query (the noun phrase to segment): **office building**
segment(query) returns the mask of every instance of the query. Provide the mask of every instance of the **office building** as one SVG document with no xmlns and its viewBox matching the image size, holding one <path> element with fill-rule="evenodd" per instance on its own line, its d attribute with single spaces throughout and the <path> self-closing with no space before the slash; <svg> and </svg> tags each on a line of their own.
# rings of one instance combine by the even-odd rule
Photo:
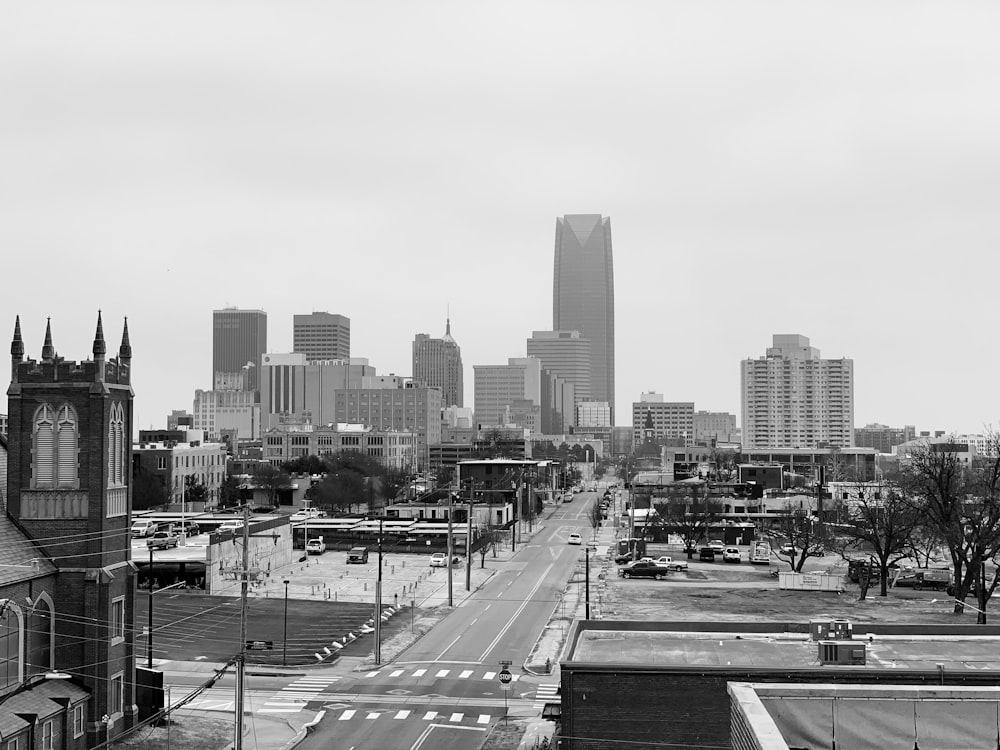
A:
<svg viewBox="0 0 1000 750">
<path fill-rule="evenodd" d="M 917 436 L 915 426 L 907 425 L 902 428 L 895 428 L 876 423 L 854 429 L 854 443 L 856 447 L 869 447 L 877 449 L 881 453 L 892 453 L 894 447 L 914 440 Z"/>
<path fill-rule="evenodd" d="M 658 444 L 677 444 L 684 445 L 694 440 L 694 402 L 665 402 L 662 395 L 654 392 L 641 393 L 640 401 L 632 403 L 632 423 L 633 445 L 637 446 L 648 440 Z"/>
<path fill-rule="evenodd" d="M 575 385 L 543 367 L 541 373 L 540 405 L 538 431 L 548 434 L 562 433 L 571 431 L 576 424 L 575 403 Z"/>
<path fill-rule="evenodd" d="M 611 427 L 611 405 L 606 402 L 588 401 L 583 401 L 577 403 L 576 410 L 576 426 L 582 430 L 598 427 Z"/>
<path fill-rule="evenodd" d="M 595 214 L 565 215 L 556 221 L 553 312 L 553 331 L 576 331 L 591 344 L 590 391 L 580 398 L 607 402 L 615 409 L 615 360 L 614 287 L 610 218 Z"/>
<path fill-rule="evenodd" d="M 744 448 L 845 448 L 854 446 L 853 403 L 853 359 L 822 359 L 818 348 L 812 347 L 807 337 L 795 334 L 776 334 L 765 356 L 755 359 L 746 359 L 741 362 L 742 429 Z"/>
<path fill-rule="evenodd" d="M 411 469 L 417 465 L 417 434 L 410 432 L 386 431 L 359 424 L 345 424 L 315 425 L 303 422 L 295 423 L 286 422 L 265 432 L 262 439 L 264 460 L 275 466 L 307 456 L 327 456 L 343 451 L 359 452 L 378 461 L 382 466 L 402 470 Z"/>
<path fill-rule="evenodd" d="M 153 431 L 140 431 L 140 441 L 133 445 L 134 469 L 156 477 L 166 491 L 168 501 L 179 506 L 187 499 L 185 494 L 188 481 L 205 486 L 205 507 L 213 507 L 217 504 L 220 490 L 226 476 L 227 448 L 225 444 L 206 441 L 202 430 L 179 431 L 181 440 L 171 439 L 153 442 L 151 438 L 172 436 L 158 435 Z"/>
<path fill-rule="evenodd" d="M 263 356 L 261 371 L 260 423 L 262 431 L 277 427 L 282 416 L 309 416 L 311 423 L 318 424 L 351 421 L 346 419 L 337 420 L 335 413 L 334 393 L 340 390 L 360 389 L 366 386 L 366 378 L 376 376 L 376 370 L 363 358 L 355 358 L 346 362 L 342 361 L 319 362 L 307 363 L 305 354 L 297 353 L 268 353 Z"/>
<path fill-rule="evenodd" d="M 693 434 L 695 443 L 713 443 L 732 442 L 736 440 L 736 415 L 729 413 L 722 412 L 696 411 L 693 417 Z"/>
<path fill-rule="evenodd" d="M 543 368 L 553 373 L 573 385 L 576 403 L 591 400 L 591 344 L 589 340 L 582 337 L 578 331 L 534 331 L 531 338 L 527 339 L 527 356 L 539 359 Z"/>
<path fill-rule="evenodd" d="M 234 390 L 206 391 L 200 389 L 195 391 L 191 429 L 200 430 L 212 438 L 220 438 L 224 432 L 235 434 L 237 440 L 242 441 L 259 440 L 261 435 L 259 394 L 255 392 Z"/>
<path fill-rule="evenodd" d="M 464 379 L 461 349 L 451 335 L 449 318 L 446 322 L 446 332 L 442 338 L 432 338 L 426 334 L 417 334 L 412 345 L 412 377 L 414 382 L 441 389 L 442 394 L 442 404 L 447 407 L 453 406 L 462 407 L 464 403 Z"/>
<path fill-rule="evenodd" d="M 506 424 L 504 416 L 516 402 L 526 400 L 536 405 L 541 405 L 541 362 L 536 357 L 510 358 L 506 365 L 474 365 L 474 411 L 476 423 L 480 428 Z"/>
<path fill-rule="evenodd" d="M 305 355 L 307 362 L 319 361 L 348 360 L 350 356 L 350 319 L 342 315 L 325 312 L 314 312 L 310 314 L 298 314 L 293 316 L 293 351 Z"/>
<path fill-rule="evenodd" d="M 228 308 L 213 311 L 213 390 L 236 390 L 259 391 L 259 371 L 262 356 L 267 351 L 267 313 L 261 310 L 246 310 L 234 308 Z"/>
</svg>

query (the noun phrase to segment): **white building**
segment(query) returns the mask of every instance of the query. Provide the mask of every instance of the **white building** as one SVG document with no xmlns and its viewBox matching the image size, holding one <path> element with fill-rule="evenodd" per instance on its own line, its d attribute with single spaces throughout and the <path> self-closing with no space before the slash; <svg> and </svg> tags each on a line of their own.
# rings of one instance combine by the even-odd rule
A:
<svg viewBox="0 0 1000 750">
<path fill-rule="evenodd" d="M 606 402 L 586 401 L 578 402 L 576 409 L 577 415 L 576 424 L 578 428 L 583 429 L 594 427 L 611 427 L 611 405 Z"/>
<path fill-rule="evenodd" d="M 193 416 L 194 428 L 214 437 L 220 436 L 224 430 L 236 430 L 237 440 L 258 440 L 261 434 L 260 427 L 260 409 L 256 393 L 251 391 L 235 391 L 231 390 L 213 391 L 196 390 L 193 405 Z"/>
<path fill-rule="evenodd" d="M 809 345 L 808 337 L 795 334 L 776 334 L 764 357 L 742 360 L 741 365 L 741 389 L 743 446 L 748 449 L 781 448 L 852 447 L 854 443 L 853 402 L 853 359 L 822 359 L 818 349 Z"/>
<path fill-rule="evenodd" d="M 262 439 L 264 459 L 273 465 L 278 466 L 287 461 L 308 456 L 322 456 L 348 450 L 359 452 L 375 459 L 384 466 L 399 469 L 409 469 L 417 465 L 419 438 L 415 432 L 377 430 L 360 424 L 334 424 L 318 426 L 303 422 L 286 422 L 265 432 Z"/>
</svg>

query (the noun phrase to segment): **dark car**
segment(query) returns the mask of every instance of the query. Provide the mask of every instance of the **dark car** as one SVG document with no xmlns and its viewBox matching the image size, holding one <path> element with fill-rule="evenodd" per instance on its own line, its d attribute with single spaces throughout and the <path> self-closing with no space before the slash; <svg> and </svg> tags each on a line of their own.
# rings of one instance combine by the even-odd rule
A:
<svg viewBox="0 0 1000 750">
<path fill-rule="evenodd" d="M 619 575 L 625 579 L 643 577 L 663 580 L 669 575 L 670 571 L 667 567 L 652 561 L 646 560 L 639 560 L 628 564 L 619 570 Z"/>
<path fill-rule="evenodd" d="M 615 557 L 615 563 L 621 565 L 637 560 L 638 556 L 635 552 L 627 552 L 620 554 Z"/>
<path fill-rule="evenodd" d="M 708 546 L 699 548 L 699 560 L 709 562 L 714 562 L 716 557 L 716 552 L 714 548 Z"/>
<path fill-rule="evenodd" d="M 348 551 L 347 558 L 347 562 L 348 564 L 352 563 L 363 564 L 368 562 L 369 552 L 366 547 L 354 547 Z"/>
</svg>

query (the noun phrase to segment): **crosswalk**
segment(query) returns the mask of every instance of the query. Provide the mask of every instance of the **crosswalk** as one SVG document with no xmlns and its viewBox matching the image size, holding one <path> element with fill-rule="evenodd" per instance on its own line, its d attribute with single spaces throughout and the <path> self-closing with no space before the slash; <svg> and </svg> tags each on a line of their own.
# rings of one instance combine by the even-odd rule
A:
<svg viewBox="0 0 1000 750">
<path fill-rule="evenodd" d="M 261 713 L 295 713 L 304 709 L 310 700 L 314 700 L 332 684 L 339 680 L 341 676 L 306 676 L 295 681 L 276 693 L 257 710 Z"/>
<path fill-rule="evenodd" d="M 537 687 L 534 706 L 535 709 L 543 709 L 546 703 L 555 703 L 558 699 L 558 694 L 559 686 L 556 684 L 542 684 Z"/>
<path fill-rule="evenodd" d="M 396 679 L 406 676 L 414 678 L 427 677 L 461 679 L 479 679 L 493 681 L 497 679 L 497 671 L 478 672 L 474 670 L 446 669 L 430 670 L 422 668 L 411 671 L 403 669 L 387 670 L 378 670 L 367 672 L 362 677 L 366 679 L 373 679 L 381 676 Z M 511 674 L 512 682 L 520 681 L 521 674 Z"/>
<path fill-rule="evenodd" d="M 466 714 L 462 712 L 447 712 L 443 713 L 435 711 L 389 710 L 365 709 L 345 709 L 339 715 L 335 715 L 336 721 L 349 721 L 353 720 L 374 721 L 383 718 L 394 720 L 404 720 L 419 717 L 422 721 L 441 723 L 485 726 L 490 724 L 494 718 L 491 714 Z"/>
</svg>

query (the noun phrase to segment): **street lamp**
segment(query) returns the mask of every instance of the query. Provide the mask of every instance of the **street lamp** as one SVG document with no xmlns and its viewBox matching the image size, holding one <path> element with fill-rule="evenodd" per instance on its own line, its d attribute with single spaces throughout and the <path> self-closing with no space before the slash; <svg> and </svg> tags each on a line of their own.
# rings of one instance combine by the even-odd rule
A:
<svg viewBox="0 0 1000 750">
<path fill-rule="evenodd" d="M 588 545 L 585 548 L 585 619 L 590 620 L 590 577 L 589 554 L 592 546 Z"/>
<path fill-rule="evenodd" d="M 284 603 L 283 637 L 283 666 L 287 666 L 287 625 L 288 603 L 288 588 L 290 581 L 286 579 L 283 582 L 285 588 Z"/>
</svg>

